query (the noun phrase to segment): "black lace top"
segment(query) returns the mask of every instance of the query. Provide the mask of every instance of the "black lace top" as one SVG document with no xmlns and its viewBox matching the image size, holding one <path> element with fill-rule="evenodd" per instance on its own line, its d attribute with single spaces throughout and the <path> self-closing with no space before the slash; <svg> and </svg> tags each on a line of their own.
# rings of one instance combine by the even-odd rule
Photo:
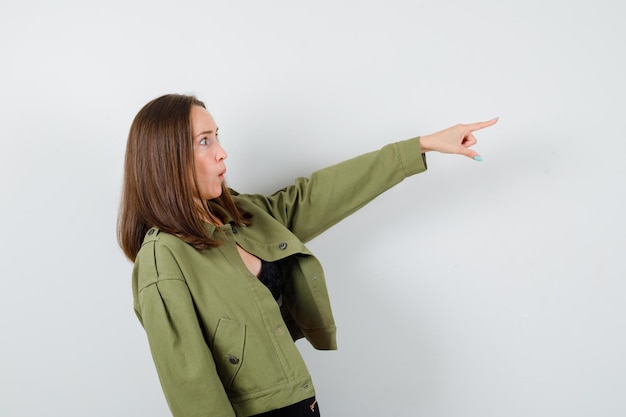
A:
<svg viewBox="0 0 626 417">
<path fill-rule="evenodd" d="M 261 269 L 258 276 L 259 280 L 269 289 L 273 296 L 275 300 L 279 300 L 281 293 L 281 289 L 283 282 L 283 276 L 280 268 L 277 262 L 267 262 L 261 259 Z"/>
</svg>

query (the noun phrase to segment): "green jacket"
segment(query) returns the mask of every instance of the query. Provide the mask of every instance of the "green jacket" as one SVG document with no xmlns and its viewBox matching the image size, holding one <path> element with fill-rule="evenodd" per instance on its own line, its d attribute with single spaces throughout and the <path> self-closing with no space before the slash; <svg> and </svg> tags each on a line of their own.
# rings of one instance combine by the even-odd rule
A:
<svg viewBox="0 0 626 417">
<path fill-rule="evenodd" d="M 381 149 L 321 170 L 270 196 L 233 194 L 237 205 L 254 215 L 251 227 L 236 227 L 228 223 L 220 228 L 207 224 L 208 231 L 223 242 L 220 247 L 197 250 L 176 237 L 153 228 L 147 234 L 135 262 L 133 273 L 134 308 L 147 334 L 151 351 L 169 407 L 175 417 L 207 417 L 248 416 L 289 405 L 314 395 L 313 383 L 294 341 L 303 336 L 317 349 L 336 349 L 335 326 L 322 267 L 304 244 L 407 177 L 425 170 L 426 164 L 417 137 L 386 146 Z M 247 269 L 236 249 L 236 244 L 265 261 L 285 260 L 281 263 L 286 279 L 281 305 L 276 302 L 267 288 Z"/>
</svg>

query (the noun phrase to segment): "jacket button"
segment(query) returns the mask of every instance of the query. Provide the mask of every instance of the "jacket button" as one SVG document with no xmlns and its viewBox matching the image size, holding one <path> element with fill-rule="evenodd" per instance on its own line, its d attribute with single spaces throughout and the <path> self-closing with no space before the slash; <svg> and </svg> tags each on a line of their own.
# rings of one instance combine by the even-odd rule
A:
<svg viewBox="0 0 626 417">
<path fill-rule="evenodd" d="M 280 250 L 283 250 L 287 248 L 287 243 L 285 242 L 280 242 L 278 246 Z"/>
<path fill-rule="evenodd" d="M 233 356 L 229 356 L 228 361 L 232 364 L 234 365 L 239 363 L 239 359 Z"/>
<path fill-rule="evenodd" d="M 152 235 L 155 231 L 154 229 L 150 229 L 148 232 L 148 235 Z"/>
</svg>

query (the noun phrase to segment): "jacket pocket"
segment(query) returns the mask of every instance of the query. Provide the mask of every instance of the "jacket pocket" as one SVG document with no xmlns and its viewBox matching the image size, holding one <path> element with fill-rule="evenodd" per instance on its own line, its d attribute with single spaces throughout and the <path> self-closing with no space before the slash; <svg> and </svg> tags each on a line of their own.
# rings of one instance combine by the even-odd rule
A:
<svg viewBox="0 0 626 417">
<path fill-rule="evenodd" d="M 221 317 L 218 323 L 213 342 L 213 347 L 212 351 L 218 373 L 222 382 L 223 386 L 227 389 L 231 387 L 234 379 L 242 366 L 246 334 L 246 325 L 230 318 Z"/>
</svg>

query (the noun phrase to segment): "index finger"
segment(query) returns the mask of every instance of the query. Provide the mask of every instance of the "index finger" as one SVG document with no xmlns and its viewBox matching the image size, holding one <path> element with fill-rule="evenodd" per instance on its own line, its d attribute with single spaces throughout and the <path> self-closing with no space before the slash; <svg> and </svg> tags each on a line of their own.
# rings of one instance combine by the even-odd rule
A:
<svg viewBox="0 0 626 417">
<path fill-rule="evenodd" d="M 497 117 L 487 121 L 474 123 L 465 125 L 467 129 L 468 129 L 473 132 L 493 125 L 499 120 L 499 117 Z"/>
</svg>

